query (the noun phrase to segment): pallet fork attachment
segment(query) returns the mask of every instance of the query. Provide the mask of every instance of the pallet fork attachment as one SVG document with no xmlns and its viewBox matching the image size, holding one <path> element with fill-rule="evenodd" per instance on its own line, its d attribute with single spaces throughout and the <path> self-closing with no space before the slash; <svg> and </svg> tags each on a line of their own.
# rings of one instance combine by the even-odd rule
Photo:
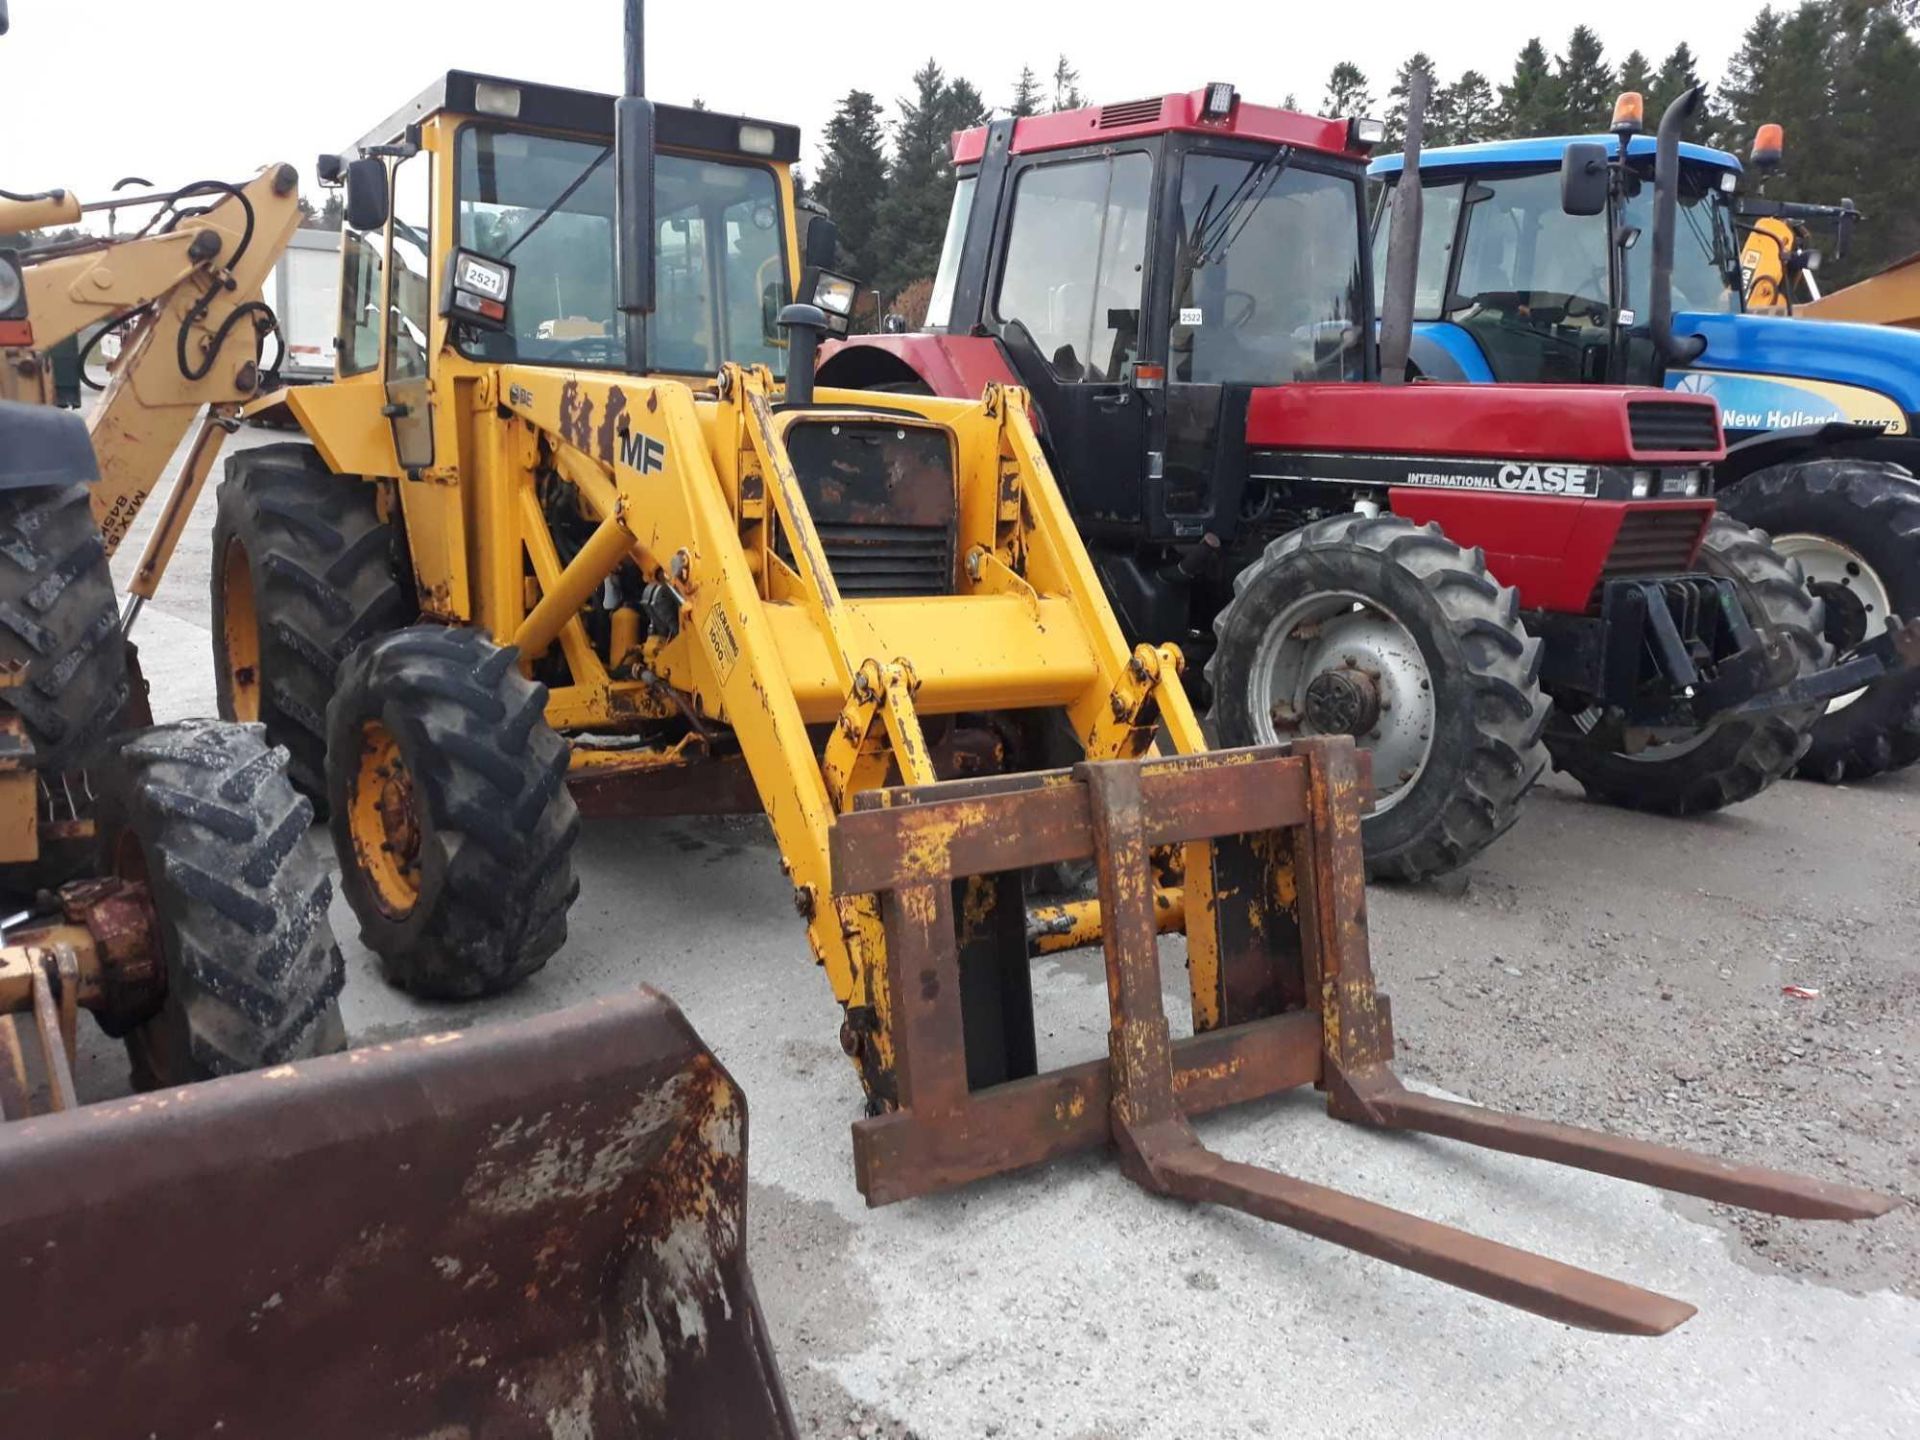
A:
<svg viewBox="0 0 1920 1440">
<path fill-rule="evenodd" d="M 1893 1201 L 1870 1192 L 1411 1092 L 1393 1075 L 1390 1005 L 1374 988 L 1368 948 L 1359 815 L 1368 784 L 1365 757 L 1345 738 L 1300 741 L 1293 746 L 1083 764 L 1072 770 L 870 793 L 834 828 L 834 871 L 840 891 L 881 895 L 896 1016 L 898 1107 L 853 1126 L 858 1184 L 871 1205 L 918 1196 L 1111 1141 L 1126 1176 L 1154 1193 L 1232 1207 L 1572 1326 L 1626 1334 L 1661 1335 L 1695 1313 L 1687 1303 L 1210 1151 L 1188 1117 L 1310 1083 L 1325 1091 L 1334 1117 L 1381 1128 L 1419 1131 L 1786 1216 L 1856 1220 L 1886 1213 Z M 950 888 L 965 877 L 1092 857 L 1097 869 L 1110 1010 L 1108 1058 L 988 1087 L 969 1090 Z M 1172 1040 L 1161 1000 L 1157 871 L 1174 852 L 1183 854 L 1196 1027 L 1191 1038 Z"/>
</svg>

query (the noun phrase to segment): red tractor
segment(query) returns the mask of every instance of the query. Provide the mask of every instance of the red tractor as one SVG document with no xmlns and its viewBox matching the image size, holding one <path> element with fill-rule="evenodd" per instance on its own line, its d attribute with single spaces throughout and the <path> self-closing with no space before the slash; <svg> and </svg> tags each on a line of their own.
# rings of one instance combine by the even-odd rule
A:
<svg viewBox="0 0 1920 1440">
<path fill-rule="evenodd" d="M 1242 102 L 1228 85 L 1190 93 L 994 123 L 954 136 L 957 187 L 925 333 L 860 336 L 828 348 L 818 376 L 825 385 L 973 397 L 989 379 L 1025 386 L 1067 496 L 1122 620 L 1141 639 L 1177 638 L 1205 666 L 1219 744 L 1273 743 L 1308 734 L 1350 734 L 1371 751 L 1378 799 L 1365 834 L 1372 873 L 1412 879 L 1457 867 L 1506 830 L 1550 757 L 1599 799 L 1674 814 L 1709 810 L 1751 797 L 1792 767 L 1823 697 L 1882 667 L 1874 656 L 1832 669 L 1818 601 L 1762 534 L 1715 514 L 1710 475 L 1724 450 L 1717 408 L 1705 398 L 1628 388 L 1380 384 L 1365 194 L 1369 122 L 1317 118 Z"/>
</svg>

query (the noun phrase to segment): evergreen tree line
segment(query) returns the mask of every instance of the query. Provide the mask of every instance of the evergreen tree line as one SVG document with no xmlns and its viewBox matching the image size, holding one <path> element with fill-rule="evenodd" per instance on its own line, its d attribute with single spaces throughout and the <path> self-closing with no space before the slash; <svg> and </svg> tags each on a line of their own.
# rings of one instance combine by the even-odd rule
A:
<svg viewBox="0 0 1920 1440">
<path fill-rule="evenodd" d="M 1797 7 L 1761 9 L 1691 125 L 1689 137 L 1745 155 L 1758 125 L 1778 121 L 1787 131 L 1787 163 L 1765 188 L 1768 196 L 1831 203 L 1851 197 L 1869 218 L 1856 228 L 1851 254 L 1822 273 L 1828 285 L 1868 273 L 1920 248 L 1920 204 L 1914 204 L 1911 157 L 1920 143 L 1920 0 L 1803 0 Z M 888 119 L 872 91 L 850 89 L 827 127 L 822 164 L 809 192 L 830 210 L 839 226 L 842 265 L 916 321 L 939 256 L 952 194 L 949 136 L 996 113 L 1026 116 L 1085 104 L 1078 73 L 1063 55 L 1046 77 L 1024 67 L 998 107 L 973 85 L 928 59 Z M 1400 143 L 1413 75 L 1428 77 L 1427 145 L 1605 131 L 1620 91 L 1642 92 L 1649 131 L 1671 100 L 1705 79 L 1692 46 L 1682 42 L 1657 63 L 1637 47 L 1615 61 L 1590 27 L 1579 25 L 1556 54 L 1538 37 L 1522 46 L 1501 81 L 1498 66 L 1443 78 L 1426 52 L 1416 52 L 1393 72 L 1382 95 L 1361 65 L 1348 60 L 1333 66 L 1317 108 L 1325 116 L 1384 115 L 1391 144 Z"/>
</svg>

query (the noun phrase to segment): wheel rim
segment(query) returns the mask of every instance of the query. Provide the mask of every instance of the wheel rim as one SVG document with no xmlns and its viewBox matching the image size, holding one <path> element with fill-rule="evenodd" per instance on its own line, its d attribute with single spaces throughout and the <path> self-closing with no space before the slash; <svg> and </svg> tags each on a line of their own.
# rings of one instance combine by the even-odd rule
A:
<svg viewBox="0 0 1920 1440">
<path fill-rule="evenodd" d="M 1377 814 L 1388 811 L 1416 786 L 1431 757 L 1437 707 L 1429 667 L 1411 630 L 1379 603 L 1353 592 L 1325 592 L 1293 603 L 1268 628 L 1255 655 L 1250 686 L 1252 732 L 1261 743 L 1280 743 L 1304 736 L 1346 734 L 1373 756 Z"/>
<path fill-rule="evenodd" d="M 237 539 L 229 539 L 222 557 L 222 636 L 233 720 L 257 723 L 261 712 L 260 655 L 261 649 L 251 571 L 244 545 Z"/>
<path fill-rule="evenodd" d="M 1889 589 L 1877 571 L 1856 551 L 1829 536 L 1796 533 L 1775 537 L 1773 545 L 1780 554 L 1799 563 L 1814 594 L 1826 604 L 1828 641 L 1842 652 L 1884 633 L 1892 607 Z M 1864 688 L 1835 697 L 1828 703 L 1827 713 L 1837 712 L 1852 704 L 1865 693 Z"/>
<path fill-rule="evenodd" d="M 414 784 L 395 737 L 378 720 L 364 723 L 349 799 L 350 827 L 355 861 L 383 915 L 399 920 L 410 913 L 419 900 L 421 835 Z"/>
</svg>

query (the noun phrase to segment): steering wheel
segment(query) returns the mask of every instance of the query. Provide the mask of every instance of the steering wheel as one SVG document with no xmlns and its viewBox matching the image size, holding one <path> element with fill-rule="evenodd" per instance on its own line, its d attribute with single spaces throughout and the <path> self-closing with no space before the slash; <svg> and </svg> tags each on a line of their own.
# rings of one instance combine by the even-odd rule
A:
<svg viewBox="0 0 1920 1440">
<path fill-rule="evenodd" d="M 1258 300 L 1252 292 L 1230 289 L 1224 292 L 1225 303 L 1222 307 L 1225 311 L 1222 322 L 1227 329 L 1242 329 L 1252 320 L 1258 309 Z M 1232 305 L 1236 300 L 1244 303 L 1244 309 L 1237 316 L 1232 313 Z"/>
</svg>

